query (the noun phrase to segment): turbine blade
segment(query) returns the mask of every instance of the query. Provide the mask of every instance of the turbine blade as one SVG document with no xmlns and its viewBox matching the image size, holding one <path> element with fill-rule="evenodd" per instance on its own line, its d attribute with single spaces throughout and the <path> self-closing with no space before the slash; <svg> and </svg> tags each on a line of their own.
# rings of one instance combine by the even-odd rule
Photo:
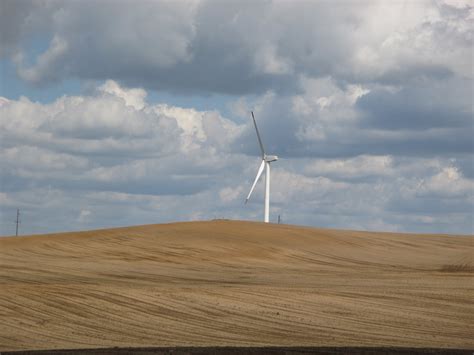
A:
<svg viewBox="0 0 474 355">
<path fill-rule="evenodd" d="M 262 141 L 257 127 L 256 121 L 254 117 L 253 111 L 251 111 L 252 116 L 254 125 L 256 130 L 257 136 L 259 143 L 262 155 L 262 158 L 264 158 L 265 154 Z"/>
<path fill-rule="evenodd" d="M 262 162 L 260 166 L 255 179 L 252 186 L 250 191 L 245 201 L 245 203 L 247 203 L 261 175 L 264 169 L 265 163 L 265 162 L 263 159 Z"/>
</svg>

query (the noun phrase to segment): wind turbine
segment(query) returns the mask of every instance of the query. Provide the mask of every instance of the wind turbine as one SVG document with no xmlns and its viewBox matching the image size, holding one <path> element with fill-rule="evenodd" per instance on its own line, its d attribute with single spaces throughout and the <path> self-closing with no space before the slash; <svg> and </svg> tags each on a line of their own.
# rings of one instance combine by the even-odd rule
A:
<svg viewBox="0 0 474 355">
<path fill-rule="evenodd" d="M 257 126 L 254 116 L 253 112 L 251 112 L 259 144 L 261 152 L 262 161 L 258 170 L 256 177 L 248 195 L 245 201 L 247 203 L 253 191 L 265 168 L 265 191 L 264 214 L 264 222 L 267 223 L 269 222 L 269 215 L 270 193 L 270 163 L 278 160 L 278 157 L 274 155 L 266 155 L 263 145 Z"/>
</svg>

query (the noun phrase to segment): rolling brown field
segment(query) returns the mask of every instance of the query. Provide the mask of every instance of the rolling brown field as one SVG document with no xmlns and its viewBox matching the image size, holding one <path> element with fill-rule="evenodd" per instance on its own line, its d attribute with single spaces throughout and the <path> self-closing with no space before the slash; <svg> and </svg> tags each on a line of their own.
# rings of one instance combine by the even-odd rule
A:
<svg viewBox="0 0 474 355">
<path fill-rule="evenodd" d="M 376 233 L 310 228 L 283 225 L 221 220 L 142 226 L 70 233 L 0 238 L 0 350 L 56 349 L 116 347 L 193 346 L 338 346 L 441 348 L 473 349 L 474 345 L 473 261 L 474 247 L 472 236 Z"/>
</svg>

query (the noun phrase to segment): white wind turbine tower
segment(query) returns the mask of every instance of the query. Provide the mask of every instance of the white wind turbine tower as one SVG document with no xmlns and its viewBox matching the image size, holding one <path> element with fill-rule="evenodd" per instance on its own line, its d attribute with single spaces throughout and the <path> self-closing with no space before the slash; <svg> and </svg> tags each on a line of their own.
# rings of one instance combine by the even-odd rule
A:
<svg viewBox="0 0 474 355">
<path fill-rule="evenodd" d="M 265 167 L 265 191 L 264 214 L 264 222 L 267 223 L 269 222 L 269 215 L 270 193 L 270 163 L 278 160 L 278 157 L 274 155 L 267 155 L 265 152 L 259 132 L 257 126 L 254 116 L 253 112 L 251 112 L 261 152 L 262 160 L 261 164 L 258 170 L 256 177 L 248 195 L 245 201 L 247 203 L 257 183 L 261 176 Z"/>
</svg>

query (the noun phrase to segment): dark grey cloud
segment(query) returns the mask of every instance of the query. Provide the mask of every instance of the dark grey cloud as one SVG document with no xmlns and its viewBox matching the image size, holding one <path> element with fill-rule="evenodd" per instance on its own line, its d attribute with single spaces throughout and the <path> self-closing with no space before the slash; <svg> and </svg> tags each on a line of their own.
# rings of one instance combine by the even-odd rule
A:
<svg viewBox="0 0 474 355">
<path fill-rule="evenodd" d="M 445 128 L 450 127 L 467 129 L 472 128 L 472 113 L 471 108 L 472 88 L 472 82 L 468 80 L 428 80 L 420 85 L 410 85 L 394 92 L 387 89 L 374 90 L 360 98 L 357 102 L 357 107 L 366 113 L 365 122 L 366 127 L 371 127 L 392 130 L 424 130 L 432 128 Z"/>
<path fill-rule="evenodd" d="M 464 176 L 468 177 L 466 178 L 474 179 L 474 156 L 471 154 L 467 154 L 458 157 L 454 159 L 459 166 Z M 472 150 L 471 152 L 474 151 L 474 146 Z"/>
<path fill-rule="evenodd" d="M 34 84 L 49 84 L 68 78 L 105 80 L 114 79 L 130 86 L 184 93 L 225 93 L 239 95 L 251 93 L 262 93 L 269 89 L 279 92 L 295 92 L 300 76 L 315 77 L 331 76 L 336 80 L 365 83 L 376 82 L 393 85 L 424 77 L 442 78 L 457 73 L 468 73 L 470 69 L 467 56 L 471 56 L 472 34 L 469 5 L 463 11 L 446 5 L 438 7 L 429 2 L 402 5 L 367 2 L 364 7 L 357 4 L 301 1 L 297 5 L 281 1 L 200 1 L 159 2 L 137 1 L 38 1 L 4 2 L 5 33 L 2 46 L 15 47 L 20 51 L 13 58 L 23 79 Z M 33 33 L 50 39 L 50 47 L 37 57 L 34 65 L 27 65 L 31 60 L 21 50 L 26 44 L 26 38 Z M 392 12 L 394 17 L 384 21 L 375 19 L 380 11 Z M 393 22 L 397 15 L 405 21 Z"/>
<path fill-rule="evenodd" d="M 297 156 L 303 154 L 302 147 L 302 143 L 297 139 L 296 134 L 298 127 L 298 123 L 295 119 L 294 115 L 291 111 L 291 107 L 288 98 L 278 96 L 271 99 L 271 104 L 265 105 L 264 109 L 254 112 L 264 146 L 267 154 L 279 154 L 282 158 L 286 157 Z M 234 144 L 233 149 L 251 155 L 259 155 L 260 151 L 255 130 L 253 125 L 248 124 L 245 131 Z"/>
<path fill-rule="evenodd" d="M 368 86 L 366 91 L 356 99 L 351 99 L 352 91 L 346 86 L 339 87 L 335 81 L 324 79 L 314 81 L 314 88 L 306 88 L 304 94 L 289 97 L 285 95 L 270 95 L 260 104 L 256 103 L 258 109 L 256 116 L 269 151 L 277 152 L 283 157 L 291 158 L 300 157 L 324 157 L 329 158 L 352 157 L 366 154 L 402 156 L 434 157 L 439 156 L 460 158 L 473 153 L 474 145 L 472 134 L 474 127 L 471 105 L 472 89 L 470 80 L 456 79 L 445 81 L 435 79 L 423 81 L 422 85 L 399 88 Z M 249 126 L 246 131 L 235 144 L 234 149 L 253 155 L 258 154 L 253 128 Z"/>
<path fill-rule="evenodd" d="M 23 23 L 24 19 L 28 14 L 31 9 L 30 4 L 26 2 L 16 1 L 2 1 L 0 4 L 0 26 L 1 50 L 0 54 L 5 55 L 8 50 L 15 44 L 19 42 L 21 35 L 20 30 L 18 25 Z"/>
</svg>

